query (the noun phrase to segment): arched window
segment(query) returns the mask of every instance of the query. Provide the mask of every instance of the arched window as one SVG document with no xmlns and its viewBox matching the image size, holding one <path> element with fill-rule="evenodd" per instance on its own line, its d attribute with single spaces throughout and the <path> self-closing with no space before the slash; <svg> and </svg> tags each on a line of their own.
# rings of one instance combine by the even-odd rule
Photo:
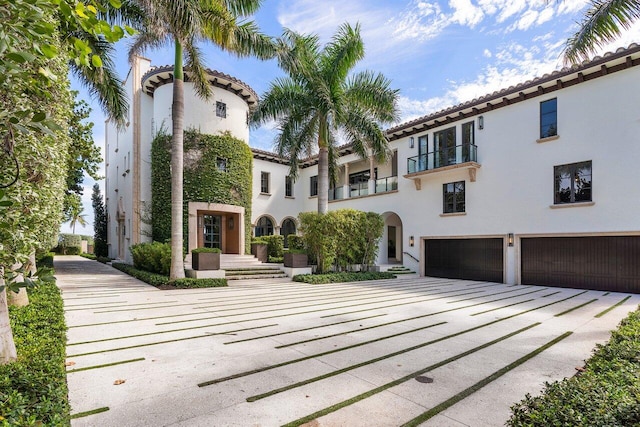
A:
<svg viewBox="0 0 640 427">
<path fill-rule="evenodd" d="M 282 223 L 282 225 L 280 229 L 280 234 L 285 237 L 284 238 L 284 247 L 288 249 L 288 241 L 287 236 L 291 234 L 296 234 L 296 224 L 294 220 L 290 218 L 286 218 Z"/>
<path fill-rule="evenodd" d="M 255 237 L 259 237 L 264 236 L 273 235 L 274 229 L 273 222 L 269 217 L 263 216 L 257 221 L 255 229 Z"/>
</svg>

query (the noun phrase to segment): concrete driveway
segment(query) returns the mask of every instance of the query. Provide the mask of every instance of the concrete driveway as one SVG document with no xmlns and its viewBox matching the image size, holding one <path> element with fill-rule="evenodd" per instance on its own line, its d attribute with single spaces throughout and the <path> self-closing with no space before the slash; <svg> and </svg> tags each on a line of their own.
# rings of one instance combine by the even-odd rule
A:
<svg viewBox="0 0 640 427">
<path fill-rule="evenodd" d="M 323 285 L 308 285 L 289 282 L 262 284 L 236 284 L 228 288 L 160 291 L 105 265 L 78 257 L 55 257 L 56 274 L 65 302 L 68 331 L 67 353 L 69 394 L 75 426 L 276 426 L 280 425 L 339 426 L 384 426 L 407 425 L 450 426 L 500 426 L 509 418 L 510 406 L 528 393 L 539 393 L 544 383 L 575 374 L 596 344 L 608 340 L 610 330 L 640 303 L 639 295 L 432 278 L 407 278 L 370 282 Z"/>
</svg>

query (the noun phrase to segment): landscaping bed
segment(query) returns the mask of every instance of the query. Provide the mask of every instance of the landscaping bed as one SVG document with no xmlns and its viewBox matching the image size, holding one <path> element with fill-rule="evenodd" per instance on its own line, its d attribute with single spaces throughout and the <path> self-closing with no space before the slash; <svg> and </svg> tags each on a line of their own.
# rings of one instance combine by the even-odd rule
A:
<svg viewBox="0 0 640 427">
<path fill-rule="evenodd" d="M 10 307 L 10 319 L 18 355 L 17 361 L 6 365 L 0 365 L 0 426 L 22 426 L 41 425 L 52 426 L 69 425 L 69 410 L 65 365 L 66 324 L 64 318 L 63 302 L 58 287 L 53 283 L 45 283 L 29 290 L 30 304 L 24 308 Z"/>
<path fill-rule="evenodd" d="M 392 279 L 397 277 L 394 274 L 386 272 L 336 272 L 338 273 L 314 274 L 295 275 L 292 280 L 298 282 L 313 284 L 318 284 L 337 283 L 373 280 Z"/>
<path fill-rule="evenodd" d="M 552 383 L 546 383 L 542 395 L 533 397 L 527 393 L 525 399 L 512 407 L 512 415 L 507 424 L 513 426 L 640 426 L 640 308 L 623 320 L 606 345 L 598 345 L 583 370 L 573 377 Z"/>
<path fill-rule="evenodd" d="M 112 263 L 113 267 L 129 275 L 160 289 L 166 290 L 196 288 L 222 287 L 227 286 L 227 278 L 208 278 L 200 279 L 190 278 L 178 279 L 174 281 L 170 281 L 168 276 L 137 269 L 129 264 L 121 263 Z"/>
</svg>

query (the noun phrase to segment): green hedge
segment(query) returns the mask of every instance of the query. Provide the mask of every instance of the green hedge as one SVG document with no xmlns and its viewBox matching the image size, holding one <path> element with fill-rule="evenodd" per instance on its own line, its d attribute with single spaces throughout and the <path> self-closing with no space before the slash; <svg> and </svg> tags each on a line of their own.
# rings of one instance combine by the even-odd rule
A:
<svg viewBox="0 0 640 427">
<path fill-rule="evenodd" d="M 194 288 L 222 287 L 227 286 L 227 278 L 205 279 L 198 279 L 190 278 L 178 279 L 174 281 L 170 281 L 168 276 L 137 269 L 130 265 L 122 263 L 113 263 L 112 266 L 117 269 L 129 275 L 156 287 L 165 286 L 172 286 L 179 289 Z"/>
<path fill-rule="evenodd" d="M 640 426 L 640 311 L 636 310 L 622 321 L 617 330 L 613 331 L 611 338 L 606 345 L 597 345 L 592 356 L 586 363 L 585 371 L 576 376 L 552 383 L 546 383 L 542 395 L 535 397 L 527 394 L 524 400 L 512 407 L 512 415 L 507 425 L 515 426 Z"/>
<path fill-rule="evenodd" d="M 169 280 L 168 276 L 150 272 L 138 269 L 128 264 L 122 263 L 112 263 L 113 267 L 129 275 L 145 282 L 151 285 L 156 287 L 168 284 Z"/>
<path fill-rule="evenodd" d="M 226 278 L 204 278 L 200 279 L 190 278 L 186 278 L 182 279 L 178 279 L 172 282 L 168 283 L 173 286 L 180 289 L 195 288 L 223 287 L 227 286 L 227 282 Z"/>
<path fill-rule="evenodd" d="M 69 406 L 67 398 L 68 391 L 66 382 L 65 357 L 66 329 L 62 299 L 59 290 L 55 284 L 46 283 L 29 290 L 30 304 L 24 308 L 10 307 L 10 318 L 18 354 L 18 361 L 0 366 L 0 423 L 5 426 L 27 426 L 37 425 L 54 426 L 69 425 Z"/>
<path fill-rule="evenodd" d="M 191 130 L 184 133 L 184 234 L 185 248 L 188 248 L 188 202 L 196 202 L 219 203 L 245 207 L 245 253 L 250 253 L 251 229 L 252 175 L 253 155 L 250 148 L 244 141 L 234 138 L 228 133 L 220 135 L 207 135 Z M 152 173 L 152 193 L 151 216 L 153 240 L 161 242 L 169 241 L 171 234 L 171 185 L 170 162 L 171 136 L 161 132 L 152 143 L 151 165 Z M 226 160 L 226 170 L 222 171 L 218 169 L 218 159 Z"/>
<path fill-rule="evenodd" d="M 293 281 L 312 284 L 322 284 L 333 283 L 350 282 L 371 280 L 392 279 L 396 277 L 394 274 L 387 272 L 337 272 L 339 273 L 315 274 L 309 274 L 297 275 L 293 277 Z"/>
<path fill-rule="evenodd" d="M 164 275 L 168 275 L 170 271 L 171 259 L 171 247 L 169 243 L 151 242 L 153 243 L 142 243 L 129 246 L 132 255 L 134 267 L 141 270 Z"/>
</svg>

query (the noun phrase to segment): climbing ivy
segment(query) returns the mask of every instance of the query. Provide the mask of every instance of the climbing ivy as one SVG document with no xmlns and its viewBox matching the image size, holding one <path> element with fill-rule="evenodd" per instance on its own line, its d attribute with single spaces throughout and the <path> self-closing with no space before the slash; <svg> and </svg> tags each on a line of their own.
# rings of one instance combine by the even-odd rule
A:
<svg viewBox="0 0 640 427">
<path fill-rule="evenodd" d="M 245 207 L 245 252 L 250 253 L 251 227 L 252 169 L 252 152 L 245 142 L 226 133 L 221 135 L 208 135 L 190 130 L 185 132 L 184 141 L 184 225 L 185 247 L 188 247 L 188 202 L 197 202 L 220 203 Z M 171 232 L 171 196 L 170 151 L 171 136 L 161 131 L 152 142 L 151 166 L 152 172 L 152 236 L 154 241 L 164 242 L 170 240 Z M 219 170 L 218 160 L 226 161 L 226 171 Z"/>
</svg>

